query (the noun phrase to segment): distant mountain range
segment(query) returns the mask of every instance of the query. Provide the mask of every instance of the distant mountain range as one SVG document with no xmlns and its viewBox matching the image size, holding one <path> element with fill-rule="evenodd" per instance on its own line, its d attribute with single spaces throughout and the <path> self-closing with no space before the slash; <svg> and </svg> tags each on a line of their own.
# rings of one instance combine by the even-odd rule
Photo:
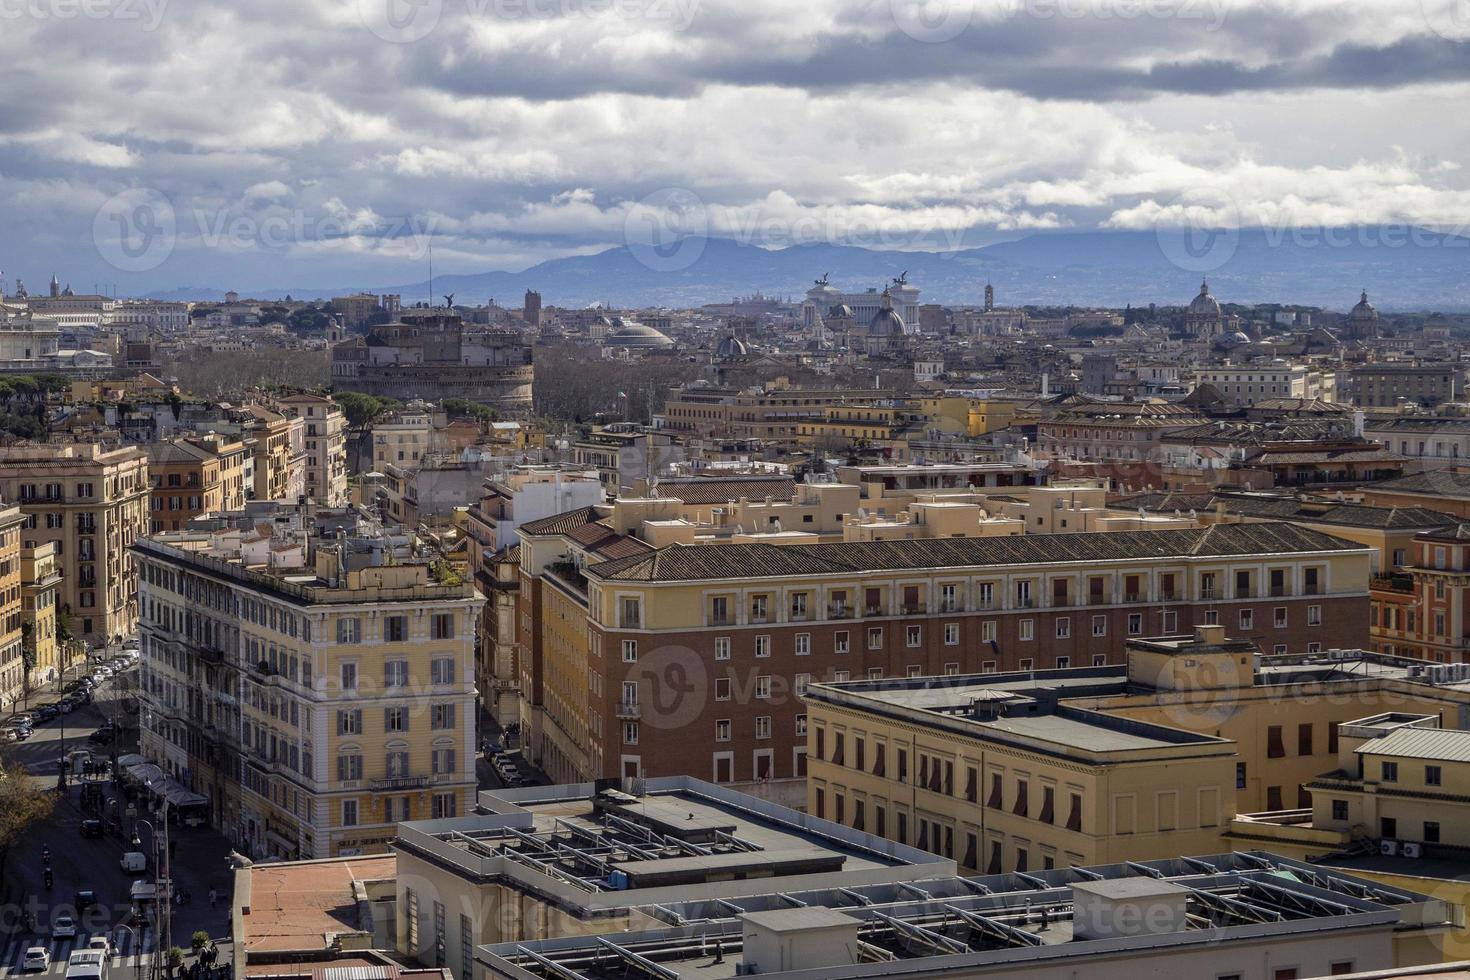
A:
<svg viewBox="0 0 1470 980">
<path fill-rule="evenodd" d="M 1412 229 L 1365 226 L 1345 229 L 1277 231 L 1249 229 L 1188 245 L 1183 233 L 1085 231 L 1036 234 L 1020 239 L 961 251 L 881 251 L 845 245 L 814 244 L 771 250 L 724 239 L 685 239 L 661 254 L 624 246 L 594 254 L 545 261 L 523 271 L 438 276 L 433 281 L 434 299 L 453 292 L 458 303 L 479 305 L 492 298 L 507 307 L 518 307 L 527 288 L 541 292 L 544 304 L 578 308 L 602 301 L 614 307 L 695 307 L 755 293 L 800 300 L 815 279 L 830 272 L 832 285 L 849 292 L 878 287 L 905 271 L 924 301 L 952 305 L 980 304 L 987 282 L 995 286 L 998 305 L 1146 306 L 1187 304 L 1204 276 L 1221 302 L 1297 304 L 1347 310 L 1365 289 L 1380 310 L 1470 311 L 1470 238 Z M 318 299 L 360 291 L 402 294 L 405 303 L 420 302 L 431 295 L 427 280 L 415 283 L 273 290 L 249 294 L 256 299 Z M 161 299 L 222 300 L 222 290 L 185 288 L 151 295 Z"/>
</svg>

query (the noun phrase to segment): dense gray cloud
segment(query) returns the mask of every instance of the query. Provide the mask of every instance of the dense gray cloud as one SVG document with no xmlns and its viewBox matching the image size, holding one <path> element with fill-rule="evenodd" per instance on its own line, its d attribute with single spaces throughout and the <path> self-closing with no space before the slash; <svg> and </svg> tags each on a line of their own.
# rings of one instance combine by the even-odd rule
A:
<svg viewBox="0 0 1470 980">
<path fill-rule="evenodd" d="M 1470 29 L 1450 0 L 725 0 L 0 0 L 7 69 L 0 95 L 0 269 L 38 284 L 56 270 L 80 288 L 115 282 L 123 292 L 196 285 L 245 288 L 371 285 L 418 277 L 432 237 L 436 267 L 455 272 L 509 268 L 622 243 L 629 227 L 691 228 L 771 245 L 824 238 L 892 248 L 949 248 L 1051 227 L 1135 228 L 1205 221 L 1241 224 L 1407 222 L 1463 229 L 1470 220 L 1464 129 L 1454 124 L 1470 90 Z M 131 222 L 155 220 L 166 207 L 170 247 L 165 258 L 129 259 Z M 668 214 L 661 190 L 684 188 L 696 209 Z"/>
</svg>

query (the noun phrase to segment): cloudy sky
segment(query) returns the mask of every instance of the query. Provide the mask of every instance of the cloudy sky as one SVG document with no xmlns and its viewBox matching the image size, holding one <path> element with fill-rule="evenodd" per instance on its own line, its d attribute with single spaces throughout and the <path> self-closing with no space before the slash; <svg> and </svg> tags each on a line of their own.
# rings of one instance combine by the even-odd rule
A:
<svg viewBox="0 0 1470 980">
<path fill-rule="evenodd" d="M 706 232 L 767 244 L 824 239 L 896 249 L 972 246 L 1044 229 L 1407 223 L 1470 228 L 1465 106 L 1470 103 L 1470 3 L 1460 0 L 351 0 L 0 0 L 5 84 L 0 89 L 0 270 L 35 290 L 56 272 L 80 291 L 113 282 L 122 294 L 184 286 L 250 289 L 385 284 L 422 278 L 430 236 L 438 271 L 517 270 L 547 258 L 599 250 L 637 236 Z"/>
</svg>

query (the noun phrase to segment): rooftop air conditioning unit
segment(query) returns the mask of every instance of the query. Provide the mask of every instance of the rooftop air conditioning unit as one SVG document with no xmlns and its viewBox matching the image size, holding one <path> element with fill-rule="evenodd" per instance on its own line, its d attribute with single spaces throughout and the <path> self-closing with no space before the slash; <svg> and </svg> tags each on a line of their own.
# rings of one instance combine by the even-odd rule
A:
<svg viewBox="0 0 1470 980">
<path fill-rule="evenodd" d="M 1415 842 L 1404 842 L 1402 845 L 1402 854 L 1405 858 L 1416 859 L 1421 857 L 1422 853 L 1422 844 Z"/>
<path fill-rule="evenodd" d="M 1380 842 L 1380 854 L 1387 856 L 1393 856 L 1397 854 L 1399 845 L 1397 841 L 1385 839 Z"/>
</svg>

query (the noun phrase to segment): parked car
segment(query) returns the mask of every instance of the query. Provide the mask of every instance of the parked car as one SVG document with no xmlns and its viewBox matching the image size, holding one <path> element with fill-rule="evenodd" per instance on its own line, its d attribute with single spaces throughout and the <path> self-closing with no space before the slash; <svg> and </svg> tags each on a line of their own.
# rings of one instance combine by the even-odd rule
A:
<svg viewBox="0 0 1470 980">
<path fill-rule="evenodd" d="M 61 913 L 52 918 L 51 933 L 53 938 L 75 938 L 77 931 L 75 920 L 69 914 Z"/>
<path fill-rule="evenodd" d="M 112 954 L 114 950 L 114 944 L 108 936 L 104 935 L 92 936 L 88 943 L 87 949 L 102 951 L 106 955 Z"/>
<path fill-rule="evenodd" d="M 80 835 L 84 838 L 92 838 L 99 839 L 103 837 L 103 826 L 101 821 L 96 819 L 88 819 L 81 821 L 79 828 Z"/>
<path fill-rule="evenodd" d="M 83 913 L 89 909 L 97 905 L 97 901 L 95 892 L 89 889 L 77 891 L 75 904 L 79 913 Z"/>
<path fill-rule="evenodd" d="M 119 862 L 120 868 L 123 872 L 131 874 L 140 874 L 147 871 L 147 859 L 144 853 L 137 851 L 132 851 L 123 854 Z"/>
<path fill-rule="evenodd" d="M 88 741 L 95 744 L 103 744 L 111 741 L 114 735 L 115 729 L 111 723 L 106 723 L 91 733 L 88 737 Z"/>
<path fill-rule="evenodd" d="M 59 708 L 54 705 L 45 705 L 35 710 L 35 714 L 40 722 L 46 722 L 58 717 L 61 712 Z"/>
<path fill-rule="evenodd" d="M 46 947 L 34 946 L 26 949 L 21 966 L 22 972 L 44 972 L 50 969 L 50 956 L 49 951 Z"/>
</svg>

